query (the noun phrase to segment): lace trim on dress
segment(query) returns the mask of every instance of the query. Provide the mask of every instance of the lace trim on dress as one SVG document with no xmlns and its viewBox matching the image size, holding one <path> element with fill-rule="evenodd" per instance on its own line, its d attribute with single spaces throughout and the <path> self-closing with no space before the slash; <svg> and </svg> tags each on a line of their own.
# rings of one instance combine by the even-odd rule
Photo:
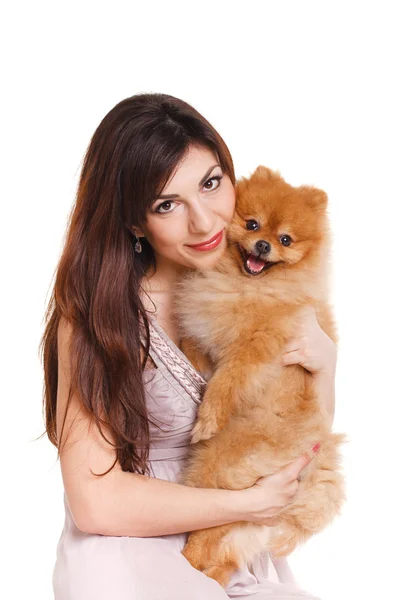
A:
<svg viewBox="0 0 400 600">
<path fill-rule="evenodd" d="M 166 333 L 151 315 L 149 315 L 150 344 L 153 351 L 173 376 L 182 386 L 190 396 L 197 404 L 201 404 L 201 397 L 207 382 L 196 370 L 184 354 L 169 338 Z"/>
</svg>

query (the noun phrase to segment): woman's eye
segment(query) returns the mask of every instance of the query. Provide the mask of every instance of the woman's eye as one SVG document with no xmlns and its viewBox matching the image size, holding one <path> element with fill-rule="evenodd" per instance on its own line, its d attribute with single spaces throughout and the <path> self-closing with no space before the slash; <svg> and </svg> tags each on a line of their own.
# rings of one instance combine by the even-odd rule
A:
<svg viewBox="0 0 400 600">
<path fill-rule="evenodd" d="M 280 241 L 283 246 L 289 246 L 292 242 L 292 238 L 288 235 L 284 235 L 280 237 Z"/>
<path fill-rule="evenodd" d="M 167 209 L 170 208 L 173 203 L 174 202 L 168 201 L 166 201 L 158 205 L 154 212 L 162 214 L 164 214 L 167 212 L 171 212 L 171 211 Z M 166 210 L 159 210 L 162 208 L 166 208 Z"/>
<path fill-rule="evenodd" d="M 219 181 L 224 177 L 221 175 L 216 175 L 205 182 L 204 187 L 206 185 L 208 191 L 212 191 L 218 188 L 220 184 L 219 183 Z M 160 214 L 164 214 L 172 211 L 170 206 L 174 203 L 170 201 L 165 201 L 157 206 L 157 208 L 153 211 Z M 207 186 L 209 183 L 214 181 L 215 179 L 218 183 L 218 185 L 214 186 L 215 187 L 207 187 Z"/>
<path fill-rule="evenodd" d="M 204 186 L 208 186 L 206 185 L 214 180 L 216 180 L 218 181 L 218 185 L 214 187 L 210 188 L 206 188 L 210 191 L 211 191 L 218 188 L 216 187 L 219 187 L 219 182 L 222 178 L 222 175 L 216 175 L 205 182 Z"/>
</svg>

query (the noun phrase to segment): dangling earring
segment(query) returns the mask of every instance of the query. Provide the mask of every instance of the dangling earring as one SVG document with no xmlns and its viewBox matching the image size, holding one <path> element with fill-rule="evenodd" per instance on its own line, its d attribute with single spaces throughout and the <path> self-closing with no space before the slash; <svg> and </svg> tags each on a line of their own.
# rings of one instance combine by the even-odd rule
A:
<svg viewBox="0 0 400 600">
<path fill-rule="evenodd" d="M 134 248 L 135 252 L 140 253 L 142 252 L 142 246 L 139 239 L 136 235 L 136 232 L 133 232 L 133 234 L 135 238 L 136 241 L 135 242 Z"/>
</svg>

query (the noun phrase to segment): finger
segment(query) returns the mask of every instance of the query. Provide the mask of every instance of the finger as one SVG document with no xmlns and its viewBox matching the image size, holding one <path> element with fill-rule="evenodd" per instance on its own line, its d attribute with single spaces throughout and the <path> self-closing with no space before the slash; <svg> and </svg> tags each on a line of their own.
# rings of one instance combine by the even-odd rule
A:
<svg viewBox="0 0 400 600">
<path fill-rule="evenodd" d="M 286 353 L 294 351 L 300 349 L 301 346 L 300 341 L 300 340 L 296 338 L 294 339 L 293 339 L 285 345 L 284 349 L 284 353 Z"/>
<path fill-rule="evenodd" d="M 276 525 L 279 523 L 279 519 L 275 516 L 271 517 L 266 517 L 263 524 L 264 524 L 271 527 Z"/>
<path fill-rule="evenodd" d="M 293 502 L 296 497 L 297 493 L 297 489 L 294 491 L 289 492 L 291 493 L 287 493 L 283 496 L 282 497 L 281 506 L 283 510 L 288 504 L 294 503 Z"/>
<path fill-rule="evenodd" d="M 294 350 L 284 354 L 282 357 L 282 364 L 284 365 L 297 364 L 303 361 L 304 360 L 304 356 L 300 349 L 298 348 Z"/>
<path fill-rule="evenodd" d="M 297 493 L 299 485 L 299 480 L 297 479 L 295 479 L 291 481 L 288 487 L 287 492 L 292 497 Z"/>
<path fill-rule="evenodd" d="M 311 461 L 314 457 L 319 448 L 319 444 L 315 444 L 309 454 L 305 452 L 298 457 L 283 469 L 285 474 L 289 480 L 294 480 L 298 477 L 301 470 L 305 468 Z"/>
<path fill-rule="evenodd" d="M 297 493 L 299 485 L 299 481 L 297 479 L 293 480 L 289 483 L 289 487 L 286 491 L 286 495 L 285 493 L 288 502 L 291 502 L 295 497 Z"/>
</svg>

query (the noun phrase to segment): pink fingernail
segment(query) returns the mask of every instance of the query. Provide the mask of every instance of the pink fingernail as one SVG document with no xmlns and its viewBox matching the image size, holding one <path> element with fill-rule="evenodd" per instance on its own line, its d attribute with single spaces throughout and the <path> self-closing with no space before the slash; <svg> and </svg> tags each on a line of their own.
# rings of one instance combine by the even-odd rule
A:
<svg viewBox="0 0 400 600">
<path fill-rule="evenodd" d="M 321 445 L 319 442 L 317 443 L 312 447 L 312 451 L 313 453 L 317 453 L 320 448 L 320 444 Z"/>
</svg>

